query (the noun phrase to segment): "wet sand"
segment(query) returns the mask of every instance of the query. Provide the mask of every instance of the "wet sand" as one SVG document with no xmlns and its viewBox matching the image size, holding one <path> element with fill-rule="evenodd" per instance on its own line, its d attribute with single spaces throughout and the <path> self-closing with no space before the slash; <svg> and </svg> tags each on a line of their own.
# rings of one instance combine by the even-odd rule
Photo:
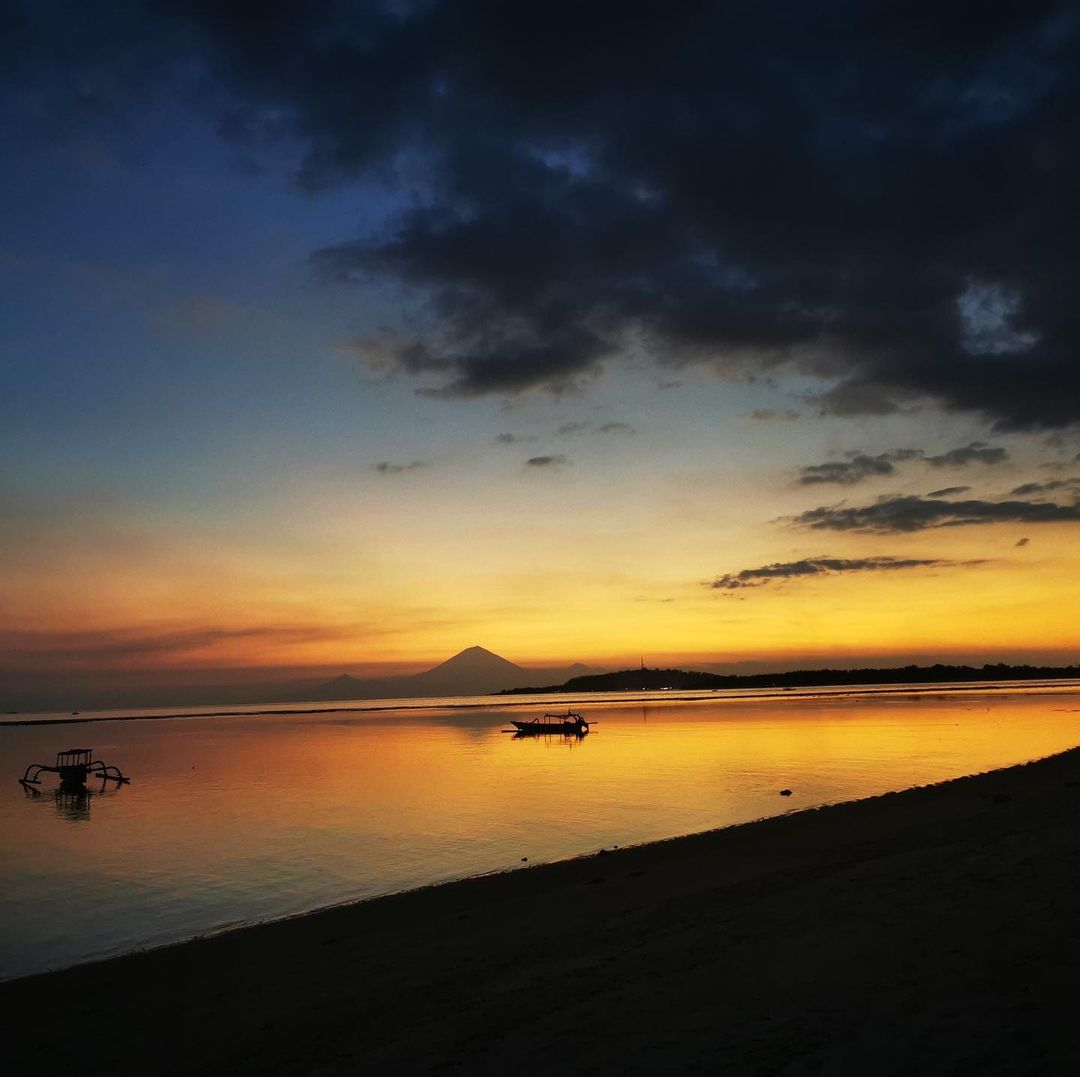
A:
<svg viewBox="0 0 1080 1077">
<path fill-rule="evenodd" d="M 1080 753 L 1079 749 L 1040 762 L 944 784 L 573 861 L 441 886 L 0 985 L 6 1056 L 43 1067 L 144 1074 L 564 1073 L 718 1072 L 811 1074 L 1080 1073 Z"/>
</svg>

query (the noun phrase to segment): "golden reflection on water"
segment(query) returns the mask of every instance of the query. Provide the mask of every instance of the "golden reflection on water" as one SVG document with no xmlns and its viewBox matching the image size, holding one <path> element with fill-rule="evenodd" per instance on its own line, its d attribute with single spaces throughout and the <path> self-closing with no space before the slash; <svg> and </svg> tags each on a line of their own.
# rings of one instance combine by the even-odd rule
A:
<svg viewBox="0 0 1080 1077">
<path fill-rule="evenodd" d="M 0 801 L 5 867 L 0 909 L 0 975 L 12 975 L 248 921 L 478 872 L 495 870 L 744 821 L 780 812 L 885 792 L 1040 757 L 1080 743 L 1080 692 L 1026 693 L 1012 691 L 714 702 L 607 703 L 582 707 L 593 726 L 585 739 L 551 737 L 516 739 L 502 731 L 522 710 L 446 710 L 368 715 L 267 716 L 41 727 L 0 727 L 0 771 L 11 778 Z M 91 781 L 87 797 L 60 796 L 46 781 L 39 796 L 27 795 L 14 780 L 30 761 L 45 762 L 78 740 L 132 777 L 132 785 L 104 791 Z"/>
</svg>

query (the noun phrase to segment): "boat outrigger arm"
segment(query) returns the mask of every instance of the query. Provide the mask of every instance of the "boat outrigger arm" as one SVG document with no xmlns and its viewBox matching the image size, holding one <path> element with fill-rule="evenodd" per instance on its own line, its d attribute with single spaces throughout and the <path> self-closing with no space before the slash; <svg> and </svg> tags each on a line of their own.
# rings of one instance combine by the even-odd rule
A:
<svg viewBox="0 0 1080 1077">
<path fill-rule="evenodd" d="M 113 781 L 118 785 L 127 784 L 130 780 L 122 774 L 118 767 L 92 758 L 92 748 L 73 748 L 57 753 L 55 765 L 50 765 L 33 763 L 28 766 L 20 782 L 25 787 L 39 785 L 41 773 L 58 773 L 62 786 L 84 786 L 88 777 L 100 777 L 104 782 Z"/>
</svg>

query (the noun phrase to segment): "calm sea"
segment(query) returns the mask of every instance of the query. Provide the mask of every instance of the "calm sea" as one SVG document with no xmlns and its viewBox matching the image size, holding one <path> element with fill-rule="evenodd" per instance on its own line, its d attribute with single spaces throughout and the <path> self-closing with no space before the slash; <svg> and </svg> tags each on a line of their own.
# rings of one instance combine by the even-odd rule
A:
<svg viewBox="0 0 1080 1077">
<path fill-rule="evenodd" d="M 594 702 L 547 696 L 538 701 L 473 699 L 316 704 L 287 713 L 228 707 L 229 715 L 57 725 L 64 716 L 11 715 L 0 726 L 0 977 L 12 977 L 452 878 L 514 868 L 932 782 L 1036 758 L 1080 744 L 1080 685 L 1059 683 L 1044 687 L 764 693 L 621 695 Z M 58 750 L 77 745 L 122 768 L 132 784 L 78 796 L 60 792 L 49 775 L 35 796 L 16 782 L 29 762 L 51 762 Z M 505 732 L 511 718 L 571 706 L 584 712 L 594 725 L 586 739 L 515 738 Z"/>
</svg>

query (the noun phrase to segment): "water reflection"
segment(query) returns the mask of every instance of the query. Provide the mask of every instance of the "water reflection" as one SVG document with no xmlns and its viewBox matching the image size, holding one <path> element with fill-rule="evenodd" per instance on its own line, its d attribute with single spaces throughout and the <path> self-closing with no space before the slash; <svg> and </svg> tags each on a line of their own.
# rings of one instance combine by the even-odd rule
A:
<svg viewBox="0 0 1080 1077">
<path fill-rule="evenodd" d="M 24 783 L 23 788 L 26 798 L 38 802 L 43 806 L 52 806 L 59 817 L 72 822 L 86 822 L 90 821 L 92 801 L 115 795 L 115 790 L 108 789 L 104 783 L 101 789 L 93 790 L 81 785 L 62 782 L 50 791 L 44 791 Z"/>
<path fill-rule="evenodd" d="M 593 731 L 585 738 L 552 733 L 522 738 L 502 729 L 529 710 L 485 707 L 357 715 L 256 715 L 214 719 L 104 723 L 94 729 L 101 754 L 139 777 L 133 785 L 72 796 L 51 788 L 20 794 L 16 779 L 30 759 L 51 759 L 58 747 L 55 727 L 0 727 L 0 828 L 6 852 L 0 872 L 0 977 L 23 974 L 109 952 L 171 941 L 233 923 L 285 915 L 332 903 L 537 862 L 778 814 L 792 806 L 778 791 L 792 788 L 799 808 L 923 784 L 1042 756 L 1080 743 L 1080 694 L 1063 687 L 1054 694 L 1007 692 L 860 697 L 702 702 L 624 698 L 580 706 Z"/>
<path fill-rule="evenodd" d="M 92 794 L 86 787 L 79 788 L 61 787 L 54 790 L 53 797 L 58 814 L 68 820 L 77 822 L 88 821 L 90 817 Z"/>
</svg>

